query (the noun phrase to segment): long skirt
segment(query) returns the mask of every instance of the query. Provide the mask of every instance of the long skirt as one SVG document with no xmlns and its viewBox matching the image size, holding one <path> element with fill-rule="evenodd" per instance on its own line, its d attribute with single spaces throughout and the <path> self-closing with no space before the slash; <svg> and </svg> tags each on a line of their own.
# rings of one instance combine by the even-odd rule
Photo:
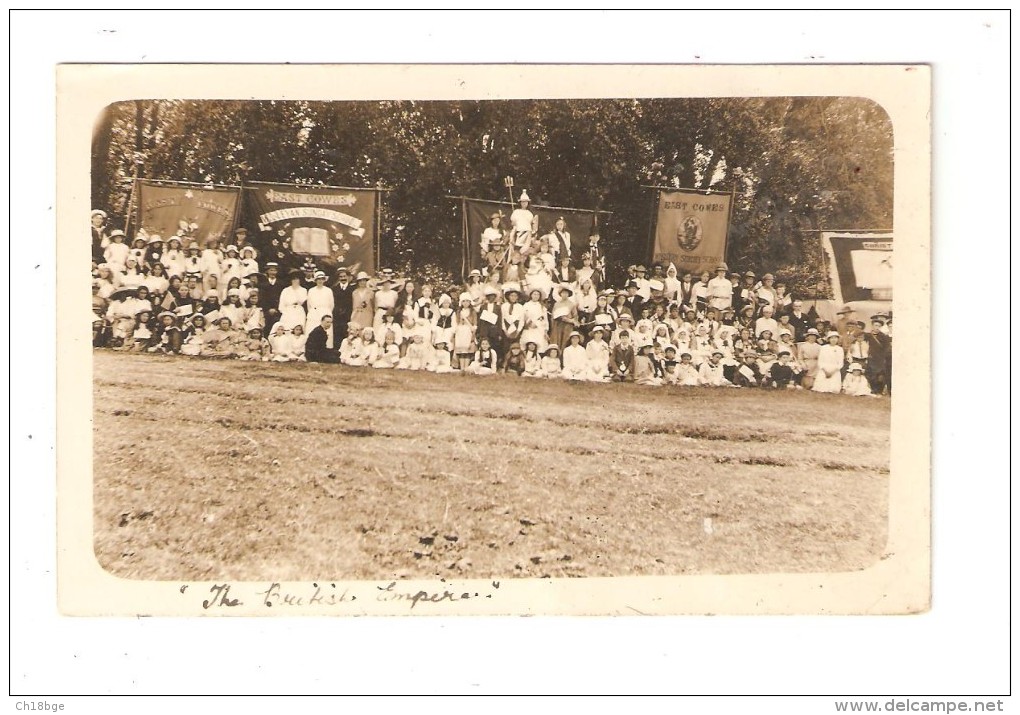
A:
<svg viewBox="0 0 1020 715">
<path fill-rule="evenodd" d="M 838 370 L 831 376 L 826 376 L 822 369 L 817 372 L 812 390 L 816 392 L 831 393 L 840 393 L 842 386 L 842 376 Z"/>
</svg>

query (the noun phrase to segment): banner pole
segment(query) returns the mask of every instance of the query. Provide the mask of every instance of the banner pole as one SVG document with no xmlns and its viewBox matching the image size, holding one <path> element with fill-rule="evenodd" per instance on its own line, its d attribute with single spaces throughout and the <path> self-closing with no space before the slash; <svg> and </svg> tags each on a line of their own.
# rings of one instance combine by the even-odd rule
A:
<svg viewBox="0 0 1020 715">
<path fill-rule="evenodd" d="M 315 189 L 317 188 L 321 189 L 325 188 L 352 191 L 361 191 L 372 190 L 382 192 L 390 192 L 395 189 L 388 187 L 377 186 L 369 187 L 352 187 L 323 184 L 303 184 L 291 182 L 270 182 L 249 180 L 247 183 L 252 185 L 279 186 L 290 186 L 298 188 Z"/>
<path fill-rule="evenodd" d="M 154 179 L 146 177 L 146 180 L 155 185 L 186 186 L 201 188 L 223 188 L 234 189 L 239 188 L 239 185 L 233 184 L 223 184 L 211 183 L 193 182 L 158 179 Z"/>
<path fill-rule="evenodd" d="M 537 209 L 558 210 L 585 213 L 597 213 L 605 215 L 614 215 L 614 212 L 600 209 L 595 210 L 570 207 L 566 207 L 546 205 L 534 207 Z M 444 195 L 444 197 L 453 200 L 463 200 L 465 199 L 476 202 L 481 203 L 493 204 L 502 209 L 502 201 L 497 200 L 483 199 L 460 195 Z"/>
<path fill-rule="evenodd" d="M 232 222 L 228 235 L 224 238 L 224 242 L 234 242 L 236 234 L 236 230 L 240 227 L 242 214 L 244 210 L 244 201 L 245 193 L 244 180 L 242 179 L 238 187 L 237 203 Z M 262 252 L 261 248 L 255 247 L 261 257 Z M 254 236 L 251 237 L 254 241 Z"/>
<path fill-rule="evenodd" d="M 128 235 L 134 204 L 138 183 L 137 168 L 137 164 L 132 179 L 132 186 L 129 198 L 125 220 L 125 226 L 124 231 L 126 236 Z"/>
<path fill-rule="evenodd" d="M 649 224 L 649 235 L 647 253 L 649 256 L 648 262 L 654 261 L 654 251 L 657 226 L 657 211 L 660 195 L 658 190 L 651 200 Z"/>
<path fill-rule="evenodd" d="M 725 262 L 728 266 L 731 259 L 729 251 L 730 246 L 728 238 L 731 224 L 736 192 L 736 183 L 735 180 L 731 186 L 731 198 L 727 218 L 726 231 L 724 237 L 724 250 L 723 254 Z"/>
<path fill-rule="evenodd" d="M 382 193 L 378 188 L 376 191 L 376 212 L 375 231 L 376 253 L 376 269 L 378 270 L 382 264 L 381 255 L 381 225 L 382 209 L 381 205 L 382 199 Z"/>
<path fill-rule="evenodd" d="M 466 282 L 467 263 L 470 239 L 466 205 L 467 199 L 462 197 L 461 201 L 462 223 L 462 259 L 461 280 Z"/>
</svg>

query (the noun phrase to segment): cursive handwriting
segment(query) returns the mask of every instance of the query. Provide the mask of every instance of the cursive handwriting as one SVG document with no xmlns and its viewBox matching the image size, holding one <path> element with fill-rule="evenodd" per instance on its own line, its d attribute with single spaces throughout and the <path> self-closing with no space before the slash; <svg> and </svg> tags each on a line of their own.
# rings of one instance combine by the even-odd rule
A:
<svg viewBox="0 0 1020 715">
<path fill-rule="evenodd" d="M 217 606 L 233 607 L 243 605 L 240 599 L 235 598 L 233 599 L 229 598 L 230 588 L 229 584 L 215 584 L 210 589 L 211 598 L 202 601 L 202 605 L 204 609 L 208 609 Z M 180 591 L 184 593 L 184 587 Z"/>
<path fill-rule="evenodd" d="M 280 583 L 274 582 L 265 591 L 255 594 L 261 597 L 264 607 L 273 607 L 274 605 L 295 606 L 336 605 L 341 603 L 357 601 L 357 597 L 349 594 L 348 589 L 338 592 L 335 584 L 331 583 L 325 589 L 317 583 L 312 583 L 313 592 L 304 594 L 284 592 Z"/>
<path fill-rule="evenodd" d="M 437 603 L 445 601 L 453 602 L 472 599 L 481 597 L 479 593 L 463 592 L 458 594 L 449 590 L 430 592 L 423 590 L 419 590 L 415 592 L 398 590 L 396 581 L 390 583 L 385 587 L 378 586 L 377 601 L 395 601 L 404 600 L 409 601 L 411 610 L 420 603 Z M 499 589 L 499 581 L 492 581 L 493 587 Z M 491 594 L 486 594 L 485 598 L 491 598 Z"/>
</svg>

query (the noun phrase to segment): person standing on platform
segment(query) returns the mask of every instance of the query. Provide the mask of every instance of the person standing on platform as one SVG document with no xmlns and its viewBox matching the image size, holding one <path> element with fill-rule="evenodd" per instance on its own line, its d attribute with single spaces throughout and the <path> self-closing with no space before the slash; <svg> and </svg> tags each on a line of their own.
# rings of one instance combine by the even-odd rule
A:
<svg viewBox="0 0 1020 715">
<path fill-rule="evenodd" d="M 515 209 L 511 214 L 510 219 L 512 235 L 511 235 L 513 246 L 519 251 L 523 251 L 529 247 L 537 229 L 537 218 L 529 208 L 530 204 L 530 198 L 525 190 L 519 197 L 520 207 Z"/>
<path fill-rule="evenodd" d="M 490 273 L 498 273 L 506 266 L 508 255 L 508 242 L 506 233 L 500 226 L 503 215 L 500 210 L 490 215 L 490 224 L 481 234 L 480 246 L 482 259 L 488 267 Z"/>
<path fill-rule="evenodd" d="M 566 229 L 565 217 L 561 216 L 556 219 L 554 230 L 549 234 L 551 251 L 556 255 L 558 263 L 566 259 L 568 265 L 572 265 L 573 260 L 571 242 L 571 235 Z"/>
</svg>

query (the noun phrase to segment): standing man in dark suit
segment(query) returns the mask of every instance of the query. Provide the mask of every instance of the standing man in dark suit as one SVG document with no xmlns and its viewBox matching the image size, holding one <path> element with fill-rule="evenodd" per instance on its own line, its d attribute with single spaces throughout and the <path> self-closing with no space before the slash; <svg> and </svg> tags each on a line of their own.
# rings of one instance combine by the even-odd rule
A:
<svg viewBox="0 0 1020 715">
<path fill-rule="evenodd" d="M 336 272 L 337 278 L 332 287 L 334 298 L 334 308 L 333 315 L 336 328 L 339 334 L 346 335 L 348 326 L 353 310 L 353 295 L 356 285 L 351 279 L 350 270 L 341 265 Z M 361 326 L 362 328 L 371 326 Z"/>
<path fill-rule="evenodd" d="M 265 274 L 258 277 L 259 301 L 264 310 L 265 319 L 264 336 L 268 338 L 272 333 L 272 329 L 282 316 L 279 309 L 280 296 L 285 286 L 284 282 L 279 278 L 279 265 L 275 262 L 268 262 L 265 266 Z"/>
<path fill-rule="evenodd" d="M 628 296 L 625 303 L 626 307 L 637 320 L 641 315 L 641 310 L 645 303 L 639 293 L 639 287 L 636 279 L 628 281 L 627 286 Z"/>
<path fill-rule="evenodd" d="M 891 338 L 883 332 L 884 322 L 879 316 L 873 316 L 871 322 L 871 331 L 866 336 L 868 358 L 865 369 L 865 375 L 873 394 L 882 395 L 888 387 L 891 391 Z"/>
<path fill-rule="evenodd" d="M 809 315 L 803 311 L 803 302 L 800 300 L 794 300 L 789 311 L 790 319 L 790 323 L 793 327 L 794 331 L 794 342 L 800 343 L 805 341 L 807 330 L 812 327 Z"/>
<path fill-rule="evenodd" d="M 325 314 L 320 321 L 320 325 L 311 330 L 308 336 L 305 347 L 305 354 L 307 362 L 327 363 L 339 363 L 339 353 L 334 334 L 332 314 Z"/>
</svg>

